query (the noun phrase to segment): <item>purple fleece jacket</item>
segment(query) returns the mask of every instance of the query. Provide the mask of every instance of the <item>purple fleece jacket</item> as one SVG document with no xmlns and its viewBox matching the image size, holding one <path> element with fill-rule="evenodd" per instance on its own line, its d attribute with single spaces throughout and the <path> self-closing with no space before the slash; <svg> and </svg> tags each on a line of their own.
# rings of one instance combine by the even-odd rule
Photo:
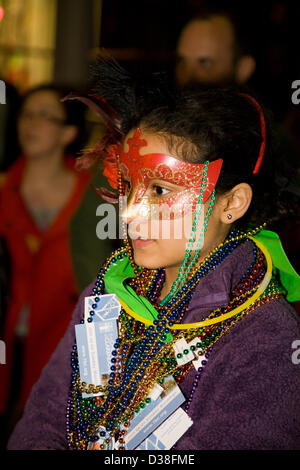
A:
<svg viewBox="0 0 300 470">
<path fill-rule="evenodd" d="M 216 343 L 205 367 L 189 411 L 194 424 L 175 445 L 175 450 L 227 450 L 262 449 L 291 450 L 300 449 L 300 364 L 291 357 L 295 351 L 292 347 L 293 342 L 300 339 L 300 319 L 292 307 L 283 299 L 270 301 L 249 314 L 234 326 Z M 24 415 L 16 427 L 9 441 L 8 449 L 13 450 L 67 449 L 65 417 L 71 374 L 70 356 L 75 340 L 74 325 L 79 323 L 83 315 L 83 299 L 92 292 L 92 284 L 82 294 L 74 313 L 72 321 L 67 331 L 33 389 L 25 408 Z M 195 291 L 184 321 L 189 322 L 197 321 L 217 307 L 227 303 L 230 291 L 238 282 L 253 260 L 251 244 L 247 242 L 240 246 L 214 271 L 201 280 Z M 185 380 L 180 386 L 185 396 L 189 396 L 195 371 L 189 373 Z"/>
</svg>

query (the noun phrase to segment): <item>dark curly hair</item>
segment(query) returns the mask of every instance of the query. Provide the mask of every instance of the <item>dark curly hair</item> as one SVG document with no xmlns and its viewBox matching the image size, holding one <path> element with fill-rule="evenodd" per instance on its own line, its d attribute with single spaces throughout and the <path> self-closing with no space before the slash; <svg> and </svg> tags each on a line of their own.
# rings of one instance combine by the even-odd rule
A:
<svg viewBox="0 0 300 470">
<path fill-rule="evenodd" d="M 274 164 L 274 136 L 272 128 L 272 116 L 270 111 L 263 109 L 263 113 L 266 124 L 266 146 L 263 162 L 258 174 L 253 174 L 262 142 L 262 132 L 259 112 L 251 100 L 244 95 L 247 90 L 236 87 L 224 88 L 199 86 L 189 89 L 179 90 L 165 73 L 155 73 L 150 76 L 137 78 L 131 76 L 115 62 L 99 59 L 95 65 L 93 78 L 95 83 L 94 92 L 103 98 L 116 110 L 121 122 L 120 131 L 124 137 L 132 128 L 139 127 L 159 135 L 164 139 L 170 152 L 188 162 L 201 163 L 207 160 L 212 161 L 222 157 L 223 161 L 222 170 L 216 188 L 217 194 L 224 193 L 240 183 L 247 183 L 252 186 L 253 194 L 251 205 L 244 217 L 236 223 L 242 230 L 268 222 L 273 224 L 284 216 L 279 207 L 280 196 L 279 189 L 275 183 Z"/>
</svg>

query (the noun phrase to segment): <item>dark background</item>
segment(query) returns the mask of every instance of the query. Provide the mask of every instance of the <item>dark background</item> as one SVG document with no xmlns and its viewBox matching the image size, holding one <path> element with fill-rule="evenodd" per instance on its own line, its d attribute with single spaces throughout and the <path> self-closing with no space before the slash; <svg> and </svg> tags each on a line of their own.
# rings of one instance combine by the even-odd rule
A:
<svg viewBox="0 0 300 470">
<path fill-rule="evenodd" d="M 154 0 L 132 0 L 124 2 L 124 0 L 102 0 L 102 12 L 101 31 L 99 45 L 107 50 L 123 64 L 134 71 L 142 70 L 146 71 L 157 70 L 163 68 L 171 68 L 177 39 L 180 31 L 185 22 L 203 5 L 214 6 L 232 10 L 238 13 L 253 45 L 253 51 L 257 61 L 257 69 L 251 84 L 273 110 L 280 120 L 291 105 L 291 83 L 300 76 L 300 45 L 299 41 L 300 13 L 300 7 L 299 2 L 291 1 L 260 1 L 226 2 L 195 0 L 178 1 Z"/>
</svg>

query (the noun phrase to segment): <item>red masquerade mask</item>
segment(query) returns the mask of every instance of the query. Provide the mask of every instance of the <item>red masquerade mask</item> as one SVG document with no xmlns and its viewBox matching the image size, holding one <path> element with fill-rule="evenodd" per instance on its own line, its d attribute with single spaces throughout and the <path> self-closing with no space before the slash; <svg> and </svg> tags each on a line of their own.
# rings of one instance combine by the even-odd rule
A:
<svg viewBox="0 0 300 470">
<path fill-rule="evenodd" d="M 119 159 L 119 168 L 122 174 L 123 179 L 129 185 L 131 193 L 130 198 L 134 204 L 142 204 L 142 199 L 147 198 L 149 204 L 167 204 L 169 207 L 178 204 L 195 204 L 201 188 L 203 188 L 203 198 L 201 202 L 204 203 L 210 196 L 216 185 L 222 166 L 222 158 L 210 163 L 205 174 L 204 173 L 205 164 L 195 164 L 184 162 L 169 155 L 158 153 L 152 153 L 140 155 L 140 148 L 147 145 L 147 141 L 141 138 L 141 131 L 137 129 L 132 138 L 128 138 L 127 142 L 129 149 L 127 153 L 121 151 Z M 159 187 L 163 187 L 163 182 L 183 188 L 177 192 L 164 190 L 167 194 L 154 196 L 149 193 L 148 189 L 153 181 L 158 181 Z"/>
<path fill-rule="evenodd" d="M 106 158 L 105 158 L 103 162 L 104 166 L 103 177 L 104 175 L 107 179 L 110 185 L 113 189 L 118 189 L 118 157 L 121 150 L 121 146 L 117 145 L 111 145 L 107 148 L 107 152 L 108 154 Z"/>
<path fill-rule="evenodd" d="M 205 203 L 215 188 L 222 166 L 222 158 L 207 164 L 195 164 L 184 162 L 172 156 L 160 153 L 151 153 L 140 156 L 140 148 L 147 145 L 147 141 L 141 138 L 141 131 L 137 128 L 133 137 L 126 139 L 129 147 L 128 152 L 124 152 L 120 146 L 110 146 L 107 150 L 108 156 L 104 161 L 104 174 L 112 187 L 116 189 L 118 185 L 117 162 L 122 176 L 123 183 L 127 188 L 126 194 L 128 201 L 122 203 L 123 207 L 131 208 L 131 211 L 127 212 L 127 218 L 132 216 L 144 219 L 170 219 L 186 215 L 194 209 L 201 190 L 202 194 L 201 204 Z M 158 188 L 157 193 L 153 188 Z"/>
</svg>

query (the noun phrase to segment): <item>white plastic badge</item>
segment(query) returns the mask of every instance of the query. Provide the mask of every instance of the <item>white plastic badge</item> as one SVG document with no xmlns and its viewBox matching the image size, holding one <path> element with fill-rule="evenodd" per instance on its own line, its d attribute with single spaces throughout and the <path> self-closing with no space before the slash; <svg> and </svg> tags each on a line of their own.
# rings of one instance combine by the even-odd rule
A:
<svg viewBox="0 0 300 470">
<path fill-rule="evenodd" d="M 190 349 L 188 344 L 185 339 L 186 338 L 182 338 L 176 342 L 173 346 L 175 353 L 176 360 L 178 365 L 181 366 L 195 359 L 195 357 L 193 353 Z"/>
<path fill-rule="evenodd" d="M 85 298 L 85 310 L 84 314 L 85 320 L 85 324 L 75 325 L 76 340 L 78 353 L 80 376 L 81 381 L 89 384 L 107 386 L 111 369 L 111 356 L 118 334 L 118 328 L 117 321 L 121 307 L 116 294 L 106 294 L 99 296 L 91 296 Z M 100 392 L 96 394 L 89 394 L 83 393 L 83 399 L 92 396 L 98 396 L 104 394 Z M 93 322 L 88 322 L 89 317 L 93 319 Z"/>
<path fill-rule="evenodd" d="M 164 421 L 155 431 L 136 448 L 136 450 L 167 450 L 171 449 L 174 445 L 193 424 L 192 420 L 182 408 L 178 408 L 175 412 Z"/>
<path fill-rule="evenodd" d="M 98 297 L 96 296 L 91 296 L 85 297 L 84 304 L 84 316 L 86 321 L 91 315 L 90 312 L 93 312 L 93 316 L 96 322 L 99 319 L 103 321 L 114 320 L 118 319 L 121 308 L 120 302 L 115 294 L 105 294 Z"/>
</svg>

